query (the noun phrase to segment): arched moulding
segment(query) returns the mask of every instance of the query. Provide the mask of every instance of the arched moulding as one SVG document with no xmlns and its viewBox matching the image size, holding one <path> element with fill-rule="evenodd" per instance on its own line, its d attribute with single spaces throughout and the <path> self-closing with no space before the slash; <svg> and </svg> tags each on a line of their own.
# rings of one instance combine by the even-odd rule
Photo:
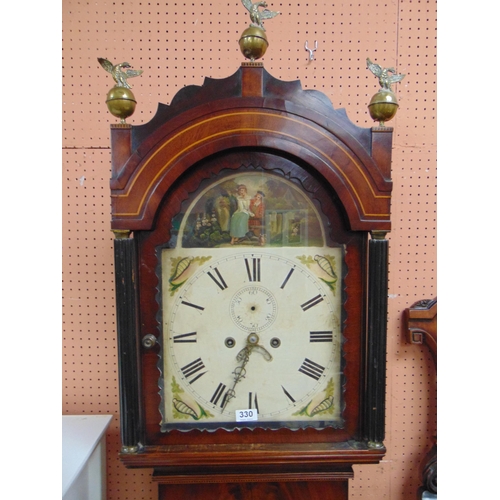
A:
<svg viewBox="0 0 500 500">
<path fill-rule="evenodd" d="M 392 185 L 390 177 L 390 152 L 392 141 L 392 129 L 383 127 L 368 129 L 358 127 L 350 121 L 343 110 L 335 110 L 324 94 L 314 91 L 301 89 L 299 82 L 282 82 L 273 78 L 262 67 L 244 65 L 231 77 L 221 80 L 207 79 L 202 87 L 191 86 L 181 90 L 169 106 L 161 105 L 150 123 L 137 127 L 120 125 L 112 126 L 112 229 L 146 230 L 151 229 L 155 215 L 163 198 L 174 181 L 201 159 L 235 149 L 269 151 L 295 158 L 299 162 L 305 163 L 318 172 L 337 194 L 346 212 L 350 229 L 363 231 L 390 230 L 390 200 Z"/>
</svg>

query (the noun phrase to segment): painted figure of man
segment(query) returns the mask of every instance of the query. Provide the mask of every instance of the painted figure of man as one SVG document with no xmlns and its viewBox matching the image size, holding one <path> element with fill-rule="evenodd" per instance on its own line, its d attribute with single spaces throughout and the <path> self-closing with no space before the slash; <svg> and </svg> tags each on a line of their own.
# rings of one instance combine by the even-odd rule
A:
<svg viewBox="0 0 500 500">
<path fill-rule="evenodd" d="M 264 199 L 265 195 L 262 191 L 257 191 L 257 192 L 250 202 L 250 211 L 254 214 L 249 220 L 249 228 L 258 239 L 259 237 L 259 243 L 263 245 L 263 239 L 264 235 L 262 230 L 264 225 L 265 205 Z"/>
</svg>

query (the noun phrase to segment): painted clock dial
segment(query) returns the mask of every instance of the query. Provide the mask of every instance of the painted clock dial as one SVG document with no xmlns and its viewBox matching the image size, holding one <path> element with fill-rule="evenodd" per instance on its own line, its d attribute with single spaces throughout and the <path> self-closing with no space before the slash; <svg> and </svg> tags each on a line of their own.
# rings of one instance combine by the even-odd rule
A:
<svg viewBox="0 0 500 500">
<path fill-rule="evenodd" d="M 189 226 L 187 213 L 178 247 L 162 249 L 163 352 L 162 359 L 162 430 L 179 429 L 205 429 L 253 427 L 273 428 L 342 427 L 342 380 L 341 289 L 342 247 L 319 246 L 312 229 L 318 220 L 306 198 L 299 191 L 293 194 L 297 206 L 275 212 L 270 201 L 259 223 L 252 227 L 246 219 L 244 237 L 231 235 L 237 232 L 228 220 L 228 237 L 200 248 L 191 243 L 196 226 L 194 221 Z M 266 181 L 275 180 L 261 175 L 235 176 L 224 183 L 233 182 L 236 186 L 258 184 L 264 197 Z M 218 184 L 203 193 L 192 208 L 213 198 L 220 189 Z M 219 233 L 224 221 L 210 213 L 200 217 L 211 218 Z M 280 242 L 273 234 L 273 221 L 279 229 Z M 249 220 L 257 210 L 253 207 L 248 209 Z M 287 244 L 283 245 L 283 231 L 287 231 Z M 293 233 L 300 233 L 294 245 Z M 240 418 L 249 413 L 253 419 Z"/>
</svg>

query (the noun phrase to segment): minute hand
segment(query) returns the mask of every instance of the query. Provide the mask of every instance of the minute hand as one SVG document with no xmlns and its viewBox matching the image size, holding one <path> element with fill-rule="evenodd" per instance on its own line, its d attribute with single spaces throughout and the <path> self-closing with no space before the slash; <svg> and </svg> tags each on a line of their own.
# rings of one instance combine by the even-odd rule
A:
<svg viewBox="0 0 500 500">
<path fill-rule="evenodd" d="M 258 344 L 259 339 L 256 334 L 250 334 L 247 339 L 247 345 L 237 354 L 236 358 L 240 363 L 233 372 L 234 380 L 232 387 L 227 391 L 223 405 L 223 410 L 231 399 L 235 397 L 235 390 L 236 385 L 241 379 L 245 377 L 246 372 L 245 367 L 249 361 L 250 355 L 254 350 L 261 353 L 266 361 L 271 361 L 272 357 L 266 349 Z"/>
<path fill-rule="evenodd" d="M 230 400 L 236 396 L 235 389 L 236 385 L 241 379 L 245 377 L 246 372 L 245 367 L 249 360 L 250 354 L 254 346 L 252 345 L 247 345 L 239 352 L 236 358 L 240 363 L 233 372 L 234 378 L 233 385 L 227 392 L 224 398 L 222 408 L 225 409 Z"/>
</svg>

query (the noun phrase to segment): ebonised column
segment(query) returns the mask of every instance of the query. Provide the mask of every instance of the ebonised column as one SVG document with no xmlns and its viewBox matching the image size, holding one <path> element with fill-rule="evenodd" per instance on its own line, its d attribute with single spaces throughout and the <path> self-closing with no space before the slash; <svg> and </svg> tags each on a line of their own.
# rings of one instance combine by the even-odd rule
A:
<svg viewBox="0 0 500 500">
<path fill-rule="evenodd" d="M 379 231 L 372 231 L 369 243 L 368 294 L 368 322 L 367 327 L 368 335 L 366 349 L 367 358 L 365 378 L 366 396 L 364 403 L 363 420 L 364 437 L 371 447 L 383 447 L 383 441 L 385 437 L 385 400 L 386 366 L 387 326 L 388 288 L 388 242 L 385 238 L 385 232 Z"/>
<path fill-rule="evenodd" d="M 136 280 L 137 282 L 137 271 L 136 242 L 134 238 L 128 238 L 130 231 L 114 231 L 115 235 L 114 246 L 115 270 L 116 302 L 118 352 L 118 363 L 120 383 L 120 428 L 123 454 L 137 452 L 140 439 L 141 425 L 139 364 L 138 322 L 137 306 L 138 302 Z"/>
</svg>

